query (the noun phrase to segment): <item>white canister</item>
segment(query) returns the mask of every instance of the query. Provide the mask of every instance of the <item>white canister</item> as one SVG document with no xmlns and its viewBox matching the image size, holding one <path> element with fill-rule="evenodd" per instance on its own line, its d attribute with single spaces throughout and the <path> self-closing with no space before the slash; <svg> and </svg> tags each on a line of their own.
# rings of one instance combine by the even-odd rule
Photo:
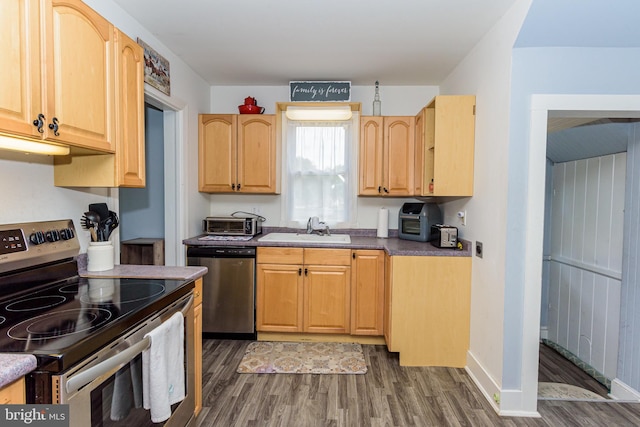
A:
<svg viewBox="0 0 640 427">
<path fill-rule="evenodd" d="M 87 271 L 102 271 L 114 269 L 114 259 L 115 255 L 113 243 L 108 241 L 105 242 L 90 242 L 87 251 Z"/>
</svg>

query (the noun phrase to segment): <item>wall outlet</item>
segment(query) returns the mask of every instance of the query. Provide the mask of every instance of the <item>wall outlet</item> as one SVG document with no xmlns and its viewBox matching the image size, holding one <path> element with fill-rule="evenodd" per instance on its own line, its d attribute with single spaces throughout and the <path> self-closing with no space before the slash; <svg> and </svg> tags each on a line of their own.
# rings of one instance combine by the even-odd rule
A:
<svg viewBox="0 0 640 427">
<path fill-rule="evenodd" d="M 480 242 L 476 241 L 475 246 L 476 257 L 483 258 L 483 246 L 482 242 Z"/>
<path fill-rule="evenodd" d="M 461 222 L 462 226 L 466 226 L 467 214 L 466 210 L 462 211 L 457 212 L 457 215 Z"/>
</svg>

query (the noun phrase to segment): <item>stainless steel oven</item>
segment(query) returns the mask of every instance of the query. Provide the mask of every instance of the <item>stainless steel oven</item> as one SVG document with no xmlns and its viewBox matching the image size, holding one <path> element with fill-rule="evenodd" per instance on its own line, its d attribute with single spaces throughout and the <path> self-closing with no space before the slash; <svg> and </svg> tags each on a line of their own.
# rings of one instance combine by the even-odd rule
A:
<svg viewBox="0 0 640 427">
<path fill-rule="evenodd" d="M 79 276 L 77 258 L 80 247 L 72 220 L 58 220 L 41 222 L 0 225 L 0 352 L 31 354 L 37 359 L 37 368 L 25 377 L 27 404 L 69 404 L 69 424 L 74 427 L 122 425 L 141 427 L 153 424 L 148 411 L 136 407 L 140 399 L 141 354 L 149 344 L 146 334 L 161 326 L 173 325 L 166 319 L 181 320 L 184 329 L 180 335 L 178 326 L 175 331 L 182 345 L 176 353 L 181 361 L 174 366 L 185 374 L 176 383 L 181 392 L 184 380 L 184 400 L 181 394 L 168 409 L 167 426 L 184 426 L 194 422 L 195 398 L 193 280 L 121 278 L 88 278 Z"/>
<path fill-rule="evenodd" d="M 164 426 L 188 426 L 193 415 L 195 403 L 194 399 L 195 387 L 194 367 L 195 357 L 192 346 L 194 333 L 193 328 L 193 294 L 188 294 L 158 313 L 149 318 L 124 335 L 120 337 L 92 356 L 63 374 L 53 376 L 54 403 L 69 404 L 71 426 L 134 426 L 138 427 L 153 426 L 149 411 L 145 410 L 142 404 L 142 368 L 141 353 L 149 347 L 149 338 L 144 336 L 170 318 L 175 313 L 180 312 L 184 315 L 185 341 L 185 366 L 175 368 L 184 370 L 186 383 L 186 398 L 172 407 L 172 415 Z"/>
</svg>

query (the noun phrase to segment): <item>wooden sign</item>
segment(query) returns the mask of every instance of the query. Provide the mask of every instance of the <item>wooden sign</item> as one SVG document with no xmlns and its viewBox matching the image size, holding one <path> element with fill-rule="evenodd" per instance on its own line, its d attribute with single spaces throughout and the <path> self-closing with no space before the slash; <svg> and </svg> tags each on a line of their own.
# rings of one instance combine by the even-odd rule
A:
<svg viewBox="0 0 640 427">
<path fill-rule="evenodd" d="M 292 81 L 290 84 L 290 102 L 334 102 L 339 101 L 350 102 L 350 95 L 351 81 L 330 82 L 324 81 Z"/>
</svg>

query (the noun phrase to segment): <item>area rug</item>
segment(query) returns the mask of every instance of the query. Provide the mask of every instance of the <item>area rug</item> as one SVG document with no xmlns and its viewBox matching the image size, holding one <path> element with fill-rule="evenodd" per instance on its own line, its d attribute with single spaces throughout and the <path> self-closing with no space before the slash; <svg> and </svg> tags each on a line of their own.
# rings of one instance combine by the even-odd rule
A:
<svg viewBox="0 0 640 427">
<path fill-rule="evenodd" d="M 567 384 L 544 382 L 538 382 L 538 398 L 544 400 L 585 400 L 589 401 L 596 400 L 606 400 L 604 397 L 583 388 Z"/>
<path fill-rule="evenodd" d="M 361 345 L 356 343 L 292 342 L 264 342 L 252 342 L 247 348 L 246 352 L 237 369 L 237 373 L 284 373 L 307 374 L 363 374 L 368 372 Z"/>
</svg>

